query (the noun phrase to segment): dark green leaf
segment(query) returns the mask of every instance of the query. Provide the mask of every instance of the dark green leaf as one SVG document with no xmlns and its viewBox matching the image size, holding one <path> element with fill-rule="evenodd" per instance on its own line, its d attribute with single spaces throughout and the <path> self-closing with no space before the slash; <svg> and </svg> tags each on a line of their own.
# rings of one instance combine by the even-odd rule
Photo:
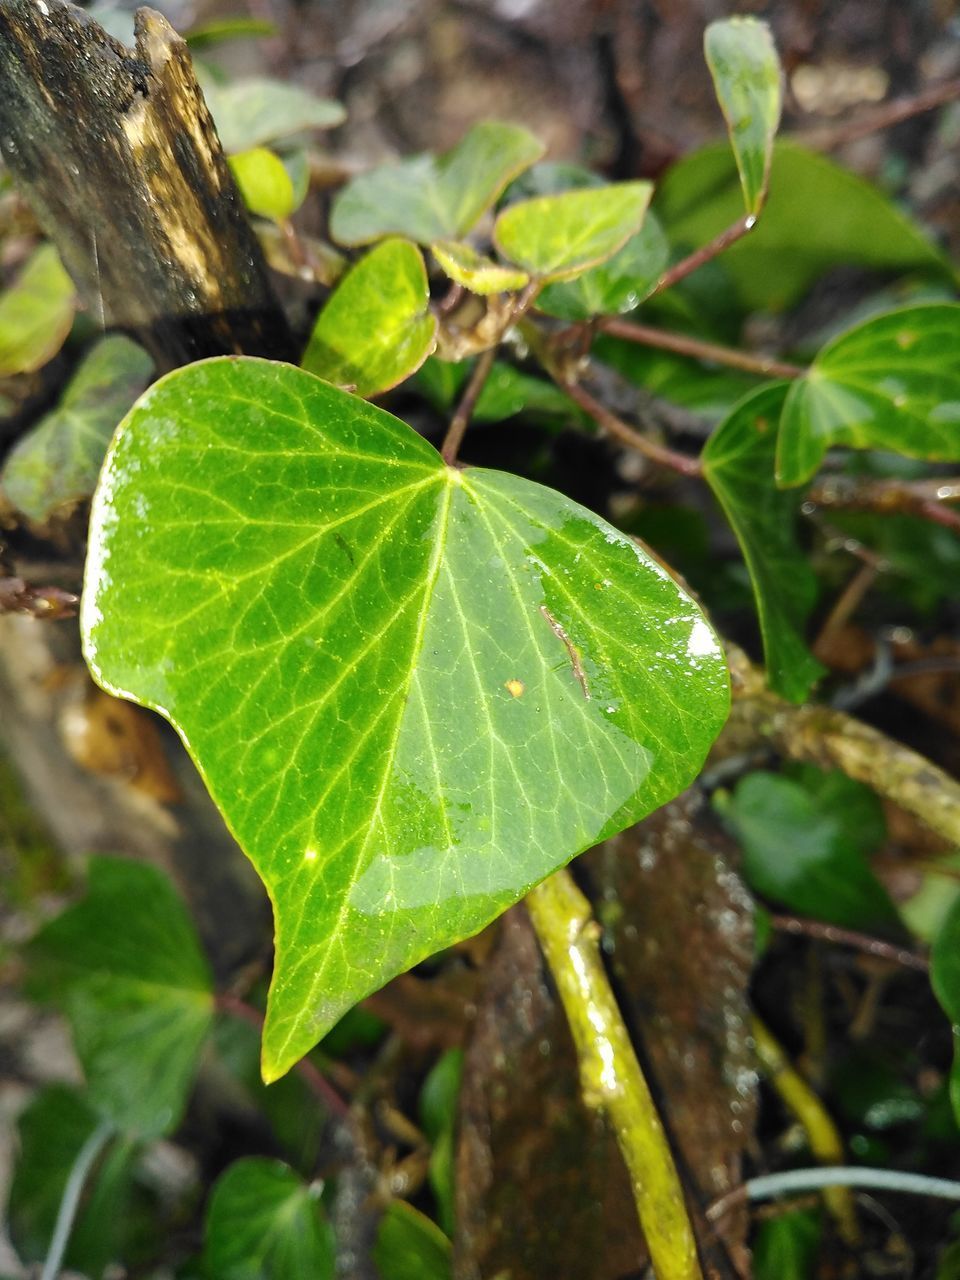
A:
<svg viewBox="0 0 960 1280">
<path fill-rule="evenodd" d="M 293 182 L 283 162 L 275 153 L 264 147 L 256 147 L 233 155 L 229 159 L 230 168 L 245 203 L 250 211 L 256 215 L 278 222 L 288 219 L 298 206 Z"/>
<path fill-rule="evenodd" d="M 424 245 L 443 240 L 460 240 L 494 202 L 509 181 L 540 157 L 544 148 L 536 138 L 522 127 L 485 121 L 473 127 L 455 147 L 437 157 L 423 155 L 395 164 L 385 165 L 353 179 L 334 200 L 331 216 L 331 236 L 343 245 L 362 245 L 389 235 L 403 235 Z"/>
<path fill-rule="evenodd" d="M 922 231 L 878 190 L 822 156 L 782 140 L 775 144 L 770 177 L 770 193 L 762 216 L 749 236 L 726 251 L 720 262 L 731 283 L 733 293 L 744 310 L 782 310 L 796 303 L 823 272 L 834 266 L 860 265 L 882 271 L 919 271 L 953 278 L 950 264 Z M 742 216 L 743 196 L 735 161 L 725 145 L 714 145 L 688 155 L 671 168 L 657 188 L 655 207 L 677 252 L 685 252 L 704 244 Z"/>
<path fill-rule="evenodd" d="M 821 1233 L 820 1219 L 817 1211 L 795 1210 L 767 1219 L 760 1224 L 754 1245 L 754 1280 L 813 1280 Z"/>
<path fill-rule="evenodd" d="M 419 1100 L 420 1117 L 423 1130 L 433 1144 L 429 1168 L 430 1183 L 438 1206 L 438 1217 L 445 1231 L 452 1236 L 455 1220 L 454 1200 L 455 1195 L 454 1142 L 457 1108 L 463 1068 L 463 1051 L 457 1049 L 447 1051 L 437 1062 L 426 1079 Z"/>
<path fill-rule="evenodd" d="M 839 769 L 823 770 L 810 763 L 789 763 L 783 771 L 793 780 L 799 782 L 821 812 L 832 817 L 837 823 L 845 838 L 865 857 L 873 855 L 880 849 L 887 837 L 887 826 L 881 801 L 875 792 L 865 784 L 850 778 Z"/>
<path fill-rule="evenodd" d="M 432 252 L 443 270 L 452 280 L 474 293 L 482 295 L 522 289 L 530 279 L 526 273 L 515 268 L 499 264 L 479 253 L 468 244 L 454 241 L 438 241 L 432 245 Z"/>
<path fill-rule="evenodd" d="M 740 399 L 761 385 L 759 378 L 717 366 L 707 366 L 696 360 L 602 335 L 594 345 L 595 356 L 650 394 L 711 419 L 719 419 L 730 413 Z"/>
<path fill-rule="evenodd" d="M 934 940 L 931 952 L 931 983 L 935 994 L 953 1028 L 954 1046 L 954 1060 L 950 1078 L 949 1091 L 954 1114 L 960 1122 L 960 899 L 951 909 Z"/>
<path fill-rule="evenodd" d="M 208 1207 L 205 1231 L 204 1263 L 211 1280 L 333 1280 L 335 1256 L 334 1238 L 319 1203 L 320 1184 L 306 1185 L 291 1168 L 278 1161 L 253 1157 L 236 1160 L 216 1182 Z"/>
<path fill-rule="evenodd" d="M 203 90 L 217 129 L 223 149 L 229 154 L 247 151 L 308 130 L 333 128 L 342 123 L 347 115 L 339 102 L 317 98 L 301 86 L 267 78 L 250 78 L 219 86 L 204 76 Z"/>
<path fill-rule="evenodd" d="M 522 413 L 533 419 L 578 423 L 586 418 L 564 392 L 554 384 L 505 362 L 496 361 L 488 375 L 472 415 L 473 422 L 501 422 Z M 414 384 L 440 412 L 450 412 L 469 374 L 470 363 L 465 361 L 454 363 L 430 357 L 415 375 Z"/>
<path fill-rule="evenodd" d="M 14 506 L 36 521 L 45 521 L 60 506 L 90 497 L 109 441 L 117 425 L 146 386 L 154 369 L 150 357 L 130 339 L 117 335 L 104 338 L 95 345 L 74 373 L 57 408 L 45 416 L 21 439 L 8 456 L 0 478 L 0 489 Z"/>
<path fill-rule="evenodd" d="M 807 374 L 792 385 L 783 412 L 777 450 L 777 482 L 786 487 L 802 484 L 815 473 L 827 449 L 836 444 L 860 449 L 879 448 L 930 460 L 960 460 L 960 305 L 939 303 L 908 307 L 869 319 L 823 347 Z"/>
<path fill-rule="evenodd" d="M 429 292 L 426 272 L 420 250 L 408 241 L 393 238 L 376 246 L 348 272 L 324 307 L 315 324 L 302 363 L 303 368 L 330 381 L 355 388 L 358 395 L 371 396 L 395 386 L 419 368 L 435 345 L 436 320 L 429 308 Z"/>
<path fill-rule="evenodd" d="M 431 1220 L 404 1201 L 395 1200 L 390 1203 L 381 1219 L 373 1255 L 381 1280 L 452 1280 L 452 1251 L 450 1241 Z"/>
<path fill-rule="evenodd" d="M 238 16 L 211 20 L 190 28 L 183 36 L 192 50 L 196 51 L 230 39 L 275 36 L 280 34 L 276 25 L 270 21 L 249 17 Z"/>
<path fill-rule="evenodd" d="M 77 1052 L 86 1075 L 89 1097 L 97 1109 L 123 1131 L 151 1137 L 173 1130 L 181 1117 L 212 1014 L 211 977 L 186 910 L 165 876 L 147 864 L 112 858 L 92 859 L 87 896 L 43 928 L 27 951 L 36 989 L 61 1005 L 70 1020 Z"/>
<path fill-rule="evenodd" d="M 666 801 L 692 780 L 728 711 L 727 671 L 715 637 L 690 598 L 628 538 L 561 495 L 509 474 L 445 467 L 436 451 L 403 422 L 290 366 L 233 358 L 202 362 L 169 375 L 146 393 L 115 437 L 94 503 L 82 616 L 87 660 L 103 685 L 161 711 L 177 725 L 233 830 L 269 887 L 276 910 L 276 967 L 267 1015 L 263 1069 L 268 1079 L 282 1074 L 357 1000 L 427 955 L 476 931 L 573 855 Z"/>
<path fill-rule="evenodd" d="M 544 282 L 570 279 L 612 257 L 640 230 L 652 191 L 652 184 L 645 182 L 623 182 L 592 189 L 581 189 L 515 203 L 502 210 L 494 226 L 494 240 L 501 254 Z"/>
<path fill-rule="evenodd" d="M 773 479 L 777 424 L 787 389 L 783 383 L 758 390 L 742 400 L 709 439 L 702 455 L 705 478 L 719 501 L 740 544 L 751 578 L 762 632 L 769 684 L 775 691 L 793 701 L 802 702 L 824 670 L 809 651 L 804 640 L 804 628 L 818 590 L 815 575 L 796 538 L 797 499 L 776 489 Z"/>
<path fill-rule="evenodd" d="M 779 125 L 782 107 L 782 72 L 768 24 L 749 17 L 735 17 L 709 24 L 704 37 L 705 55 L 728 128 L 742 187 L 747 214 L 756 216 L 764 204 L 768 185 L 774 138 Z"/>
<path fill-rule="evenodd" d="M 32 254 L 13 285 L 0 295 L 0 378 L 36 370 L 48 362 L 59 350 L 72 326 L 75 308 L 75 291 L 73 283 L 65 271 L 55 248 L 45 243 Z"/>
<path fill-rule="evenodd" d="M 724 811 L 744 849 L 744 873 L 753 890 L 797 913 L 844 927 L 859 929 L 889 931 L 900 927 L 896 910 L 859 849 L 828 805 L 823 805 L 800 784 L 777 774 L 759 771 L 742 778 Z"/>
<path fill-rule="evenodd" d="M 585 320 L 593 316 L 622 313 L 634 309 L 655 287 L 667 265 L 669 252 L 666 238 L 656 218 L 648 212 L 641 227 L 611 259 L 570 280 L 548 285 L 537 297 L 537 308 L 547 314 L 571 321 Z"/>
</svg>

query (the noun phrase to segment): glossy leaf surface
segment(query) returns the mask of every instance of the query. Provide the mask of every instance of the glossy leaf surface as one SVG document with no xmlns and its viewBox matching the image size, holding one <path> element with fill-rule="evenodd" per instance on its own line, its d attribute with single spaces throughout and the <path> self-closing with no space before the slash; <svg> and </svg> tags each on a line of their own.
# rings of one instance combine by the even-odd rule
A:
<svg viewBox="0 0 960 1280">
<path fill-rule="evenodd" d="M 744 310 L 783 310 L 799 300 L 816 279 L 831 267 L 856 265 L 888 272 L 914 271 L 952 278 L 951 265 L 918 226 L 877 189 L 823 156 L 788 141 L 775 143 L 770 175 L 770 190 L 763 214 L 748 237 L 726 250 L 716 265 L 728 275 L 734 296 Z M 743 196 L 736 163 L 726 144 L 699 149 L 671 167 L 657 187 L 655 206 L 677 255 L 702 246 L 742 216 Z"/>
<path fill-rule="evenodd" d="M 204 1260 L 208 1274 L 218 1280 L 321 1280 L 332 1280 L 334 1273 L 334 1239 L 319 1202 L 320 1185 L 306 1185 L 294 1171 L 280 1161 L 251 1157 L 234 1161 L 216 1183 L 209 1203 L 205 1231 Z"/>
<path fill-rule="evenodd" d="M 580 189 L 518 202 L 507 207 L 499 214 L 494 229 L 494 240 L 503 256 L 521 266 L 533 276 L 545 282 L 569 279 L 610 258 L 640 229 L 653 189 L 649 182 L 639 181 L 611 184 L 597 188 Z"/>
<path fill-rule="evenodd" d="M 373 1256 L 381 1280 L 452 1280 L 452 1250 L 450 1241 L 431 1219 L 404 1201 L 394 1200 L 388 1206 L 379 1225 Z"/>
<path fill-rule="evenodd" d="M 82 615 L 87 660 L 103 685 L 161 711 L 179 728 L 231 827 L 266 882 L 276 908 L 276 965 L 265 1031 L 264 1073 L 275 1079 L 314 1044 L 353 1003 L 423 957 L 476 931 L 576 853 L 663 803 L 693 779 L 728 710 L 727 672 L 715 638 L 692 601 L 634 544 L 591 513 L 550 490 L 505 473 L 447 468 L 432 447 L 397 419 L 294 368 L 256 360 L 220 359 L 194 365 L 163 378 L 140 400 L 114 440 L 95 500 Z"/>
<path fill-rule="evenodd" d="M 150 1137 L 169 1132 L 180 1120 L 192 1082 L 201 1046 L 212 1017 L 211 977 L 187 912 L 166 877 L 148 864 L 98 857 L 91 862 L 88 895 L 44 927 L 31 944 L 28 953 L 35 989 L 60 1004 L 70 1020 L 76 1049 L 86 1076 L 88 1096 L 100 1113 L 126 1132 Z"/>
<path fill-rule="evenodd" d="M 0 295 L 0 378 L 41 368 L 58 352 L 71 328 L 75 307 L 75 288 L 63 266 L 55 248 L 45 243 L 32 254 L 11 286 Z"/>
<path fill-rule="evenodd" d="M 816 575 L 796 538 L 797 498 L 776 489 L 773 480 L 778 422 L 787 389 L 783 384 L 761 389 L 741 401 L 708 440 L 702 455 L 705 478 L 720 503 L 743 551 L 754 592 L 763 638 L 765 659 L 771 688 L 793 701 L 802 702 L 824 669 L 812 656 L 802 634 L 817 591 Z"/>
<path fill-rule="evenodd" d="M 124 336 L 116 335 L 101 339 L 84 359 L 72 377 L 57 408 L 43 417 L 11 450 L 0 475 L 0 489 L 16 508 L 36 521 L 45 521 L 60 506 L 90 497 L 112 433 L 147 384 L 153 370 L 152 360 L 139 346 Z"/>
<path fill-rule="evenodd" d="M 537 297 L 537 308 L 543 312 L 571 321 L 583 320 L 599 315 L 617 314 L 632 310 L 653 290 L 668 263 L 669 247 L 663 231 L 655 217 L 648 212 L 639 231 L 608 261 L 586 271 L 574 279 L 548 285 Z"/>
<path fill-rule="evenodd" d="M 334 128 L 345 120 L 346 113 L 342 105 L 336 101 L 320 99 L 302 87 L 271 78 L 257 77 L 239 80 L 226 85 L 213 84 L 206 76 L 203 80 L 204 94 L 214 119 L 223 149 L 229 154 L 247 151 L 308 130 Z"/>
<path fill-rule="evenodd" d="M 247 208 L 255 215 L 275 221 L 282 221 L 290 217 L 299 204 L 292 180 L 283 162 L 275 153 L 264 147 L 256 147 L 230 156 L 229 163 L 233 175 Z"/>
<path fill-rule="evenodd" d="M 960 900 L 952 908 L 941 926 L 934 941 L 931 953 L 931 984 L 941 1006 L 952 1024 L 954 1041 L 954 1060 L 949 1083 L 950 1098 L 955 1116 L 960 1120 Z"/>
<path fill-rule="evenodd" d="M 764 203 L 768 186 L 773 143 L 782 111 L 782 78 L 779 60 L 768 24 L 749 17 L 735 17 L 711 23 L 704 33 L 704 50 L 715 88 L 728 128 L 741 183 L 747 214 L 757 215 Z"/>
<path fill-rule="evenodd" d="M 468 244 L 455 241 L 440 241 L 432 245 L 432 252 L 443 270 L 452 280 L 474 293 L 482 295 L 521 289 L 529 280 L 527 273 L 512 267 L 502 265 L 479 253 Z"/>
<path fill-rule="evenodd" d="M 318 317 L 302 360 L 302 367 L 334 383 L 354 387 L 360 396 L 370 396 L 396 385 L 419 368 L 435 344 L 436 320 L 429 308 L 428 280 L 420 251 L 407 240 L 390 239 L 372 249 L 344 276 Z"/>
<path fill-rule="evenodd" d="M 777 482 L 784 486 L 800 485 L 815 473 L 827 449 L 833 445 L 883 449 L 930 460 L 960 460 L 960 304 L 938 303 L 908 307 L 874 317 L 835 339 L 820 351 L 807 374 L 791 387 L 783 412 L 777 451 Z"/>
<path fill-rule="evenodd" d="M 342 245 L 363 245 L 389 235 L 405 236 L 424 245 L 441 240 L 460 240 L 495 201 L 509 181 L 543 155 L 543 145 L 523 127 L 485 121 L 473 127 L 455 147 L 436 157 L 426 154 L 394 164 L 385 165 L 354 178 L 335 198 L 331 214 L 331 236 Z"/>
</svg>

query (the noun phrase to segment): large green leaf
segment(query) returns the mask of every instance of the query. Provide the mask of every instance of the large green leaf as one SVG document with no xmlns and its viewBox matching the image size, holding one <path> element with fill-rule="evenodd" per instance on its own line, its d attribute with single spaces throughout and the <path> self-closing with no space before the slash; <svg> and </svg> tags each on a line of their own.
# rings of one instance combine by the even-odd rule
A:
<svg viewBox="0 0 960 1280">
<path fill-rule="evenodd" d="M 668 263 L 668 245 L 665 235 L 656 218 L 648 212 L 639 231 L 629 239 L 613 257 L 571 280 L 550 284 L 538 295 L 537 306 L 539 310 L 566 320 L 577 321 L 600 315 L 617 314 L 632 310 L 652 292 Z"/>
<path fill-rule="evenodd" d="M 399 383 L 420 367 L 435 345 L 436 320 L 429 308 L 429 291 L 425 267 L 419 249 L 408 241 L 392 238 L 375 247 L 351 269 L 338 286 L 317 319 L 301 364 L 304 368 L 335 383 L 354 386 L 360 396 L 372 396 Z"/>
<path fill-rule="evenodd" d="M 770 193 L 762 216 L 748 237 L 729 248 L 719 260 L 733 287 L 734 295 L 744 309 L 782 310 L 794 304 L 823 272 L 834 266 L 858 265 L 888 272 L 922 271 L 952 278 L 951 265 L 913 221 L 898 210 L 881 192 L 823 156 L 782 140 L 775 144 L 770 176 Z M 657 187 L 655 207 L 678 254 L 703 245 L 742 216 L 743 196 L 736 163 L 726 144 L 715 144 L 688 155 L 671 168 Z"/>
<path fill-rule="evenodd" d="M 49 361 L 61 347 L 72 325 L 75 307 L 75 291 L 73 283 L 65 271 L 55 248 L 45 243 L 32 254 L 13 285 L 0 295 L 0 377 L 36 370 Z"/>
<path fill-rule="evenodd" d="M 97 858 L 91 861 L 88 895 L 43 928 L 30 945 L 28 953 L 35 991 L 61 1004 L 70 1021 L 92 1104 L 121 1130 L 147 1137 L 172 1131 L 182 1114 L 213 1009 L 210 974 L 185 908 L 165 876 L 147 864 L 112 858 Z"/>
<path fill-rule="evenodd" d="M 141 347 L 120 334 L 101 339 L 80 364 L 70 381 L 57 408 L 43 417 L 17 444 L 9 455 L 0 475 L 0 489 L 17 509 L 38 521 L 45 521 L 59 507 L 91 496 L 112 432 L 150 380 L 154 364 Z"/>
<path fill-rule="evenodd" d="M 502 209 L 494 225 L 494 240 L 501 254 L 544 282 L 568 280 L 611 258 L 640 230 L 653 190 L 650 182 L 638 181 L 611 184 L 597 188 L 579 189 L 517 202 Z"/>
<path fill-rule="evenodd" d="M 474 126 L 455 147 L 437 157 L 427 154 L 378 168 L 354 178 L 335 198 L 331 215 L 331 236 L 345 246 L 365 244 L 389 235 L 403 235 L 424 245 L 443 240 L 458 240 L 469 231 L 500 194 L 509 181 L 543 155 L 543 145 L 523 127 L 494 122 L 484 122 Z"/>
<path fill-rule="evenodd" d="M 759 615 L 769 682 L 774 690 L 793 701 L 802 702 L 824 669 L 806 647 L 802 633 L 817 593 L 816 577 L 796 538 L 797 498 L 776 488 L 773 481 L 777 426 L 787 389 L 784 383 L 762 388 L 741 401 L 708 440 L 702 454 L 705 478 L 719 501 L 740 544 L 750 576 Z"/>
<path fill-rule="evenodd" d="M 320 99 L 302 87 L 274 79 L 257 77 L 239 80 L 224 86 L 204 77 L 202 81 L 204 94 L 214 119 L 223 149 L 228 153 L 244 152 L 308 130 L 333 128 L 342 123 L 347 115 L 343 106 L 336 101 Z"/>
<path fill-rule="evenodd" d="M 931 952 L 931 982 L 935 995 L 953 1027 L 954 1047 L 954 1060 L 949 1083 L 950 1097 L 955 1116 L 960 1120 L 960 899 L 958 899 L 942 924 L 934 940 Z"/>
<path fill-rule="evenodd" d="M 890 932 L 903 930 L 896 909 L 871 870 L 858 837 L 853 832 L 831 794 L 805 787 L 801 781 L 759 770 L 744 777 L 723 809 L 743 847 L 745 879 L 757 892 L 795 912 L 844 927 Z"/>
<path fill-rule="evenodd" d="M 204 1264 L 210 1280 L 333 1280 L 335 1255 L 333 1234 L 319 1203 L 320 1184 L 306 1185 L 292 1169 L 279 1161 L 254 1157 L 236 1160 L 217 1181 L 208 1207 L 205 1230 Z"/>
<path fill-rule="evenodd" d="M 934 303 L 903 308 L 869 319 L 829 343 L 818 354 L 807 374 L 792 385 L 784 408 L 777 448 L 777 482 L 785 487 L 801 484 L 816 472 L 827 449 L 833 445 L 885 449 L 928 460 L 960 460 L 960 304 Z"/>
<path fill-rule="evenodd" d="M 690 598 L 635 545 L 597 517 L 550 490 L 508 474 L 446 467 L 432 446 L 395 418 L 294 368 L 257 360 L 217 359 L 172 373 L 146 393 L 115 437 L 94 502 L 82 618 L 86 657 L 102 685 L 160 710 L 179 728 L 223 813 L 268 886 L 276 909 L 276 963 L 265 1032 L 265 1077 L 282 1075 L 357 1000 L 427 955 L 476 931 L 572 856 L 666 801 L 691 781 L 728 711 L 727 672 L 715 638 Z"/>
<path fill-rule="evenodd" d="M 757 216 L 766 198 L 774 138 L 779 124 L 782 107 L 782 74 L 778 57 L 768 24 L 749 17 L 735 17 L 708 24 L 704 37 L 704 50 L 719 102 L 727 123 L 748 214 Z"/>
<path fill-rule="evenodd" d="M 404 1201 L 394 1200 L 388 1206 L 381 1220 L 373 1253 L 373 1259 L 382 1280 L 452 1280 L 452 1250 L 450 1241 L 433 1221 Z"/>
</svg>

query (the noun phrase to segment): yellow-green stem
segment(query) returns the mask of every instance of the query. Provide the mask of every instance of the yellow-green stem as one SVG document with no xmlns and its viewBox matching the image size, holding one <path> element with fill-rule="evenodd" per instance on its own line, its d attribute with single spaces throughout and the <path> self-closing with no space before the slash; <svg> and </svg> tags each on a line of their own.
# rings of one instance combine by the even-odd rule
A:
<svg viewBox="0 0 960 1280">
<path fill-rule="evenodd" d="M 628 1171 L 641 1225 L 657 1280 L 702 1280 L 695 1240 L 672 1154 L 602 962 L 598 944 L 600 929 L 593 919 L 588 902 L 566 870 L 561 870 L 531 891 L 526 898 L 529 913 L 559 992 L 575 1043 L 585 1103 L 605 1112 L 614 1130 Z"/>
</svg>

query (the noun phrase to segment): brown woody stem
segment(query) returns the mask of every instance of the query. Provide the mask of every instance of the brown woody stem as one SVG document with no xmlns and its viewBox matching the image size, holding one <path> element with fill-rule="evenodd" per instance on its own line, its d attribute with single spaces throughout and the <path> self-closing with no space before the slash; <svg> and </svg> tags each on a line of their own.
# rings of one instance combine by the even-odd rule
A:
<svg viewBox="0 0 960 1280">
<path fill-rule="evenodd" d="M 559 387 L 577 404 L 609 435 L 621 443 L 641 453 L 652 461 L 673 470 L 682 475 L 696 477 L 703 473 L 699 460 L 671 449 L 656 442 L 626 423 L 592 396 L 579 383 L 566 383 L 557 379 Z"/>
<path fill-rule="evenodd" d="M 671 287 L 716 257 L 751 231 L 757 222 L 757 215 L 744 215 L 707 244 L 672 266 L 660 277 L 653 292 L 658 293 Z"/>
<path fill-rule="evenodd" d="M 922 972 L 929 972 L 929 960 L 921 954 L 860 932 L 842 928 L 822 921 L 777 914 L 770 916 L 770 924 L 778 931 L 852 948 L 871 956 Z"/>
<path fill-rule="evenodd" d="M 705 361 L 715 363 L 765 377 L 792 379 L 799 377 L 805 372 L 804 368 L 775 358 L 751 353 L 711 343 L 685 335 L 671 332 L 614 317 L 607 317 L 600 320 L 597 327 L 603 332 L 625 340 Z"/>
</svg>

